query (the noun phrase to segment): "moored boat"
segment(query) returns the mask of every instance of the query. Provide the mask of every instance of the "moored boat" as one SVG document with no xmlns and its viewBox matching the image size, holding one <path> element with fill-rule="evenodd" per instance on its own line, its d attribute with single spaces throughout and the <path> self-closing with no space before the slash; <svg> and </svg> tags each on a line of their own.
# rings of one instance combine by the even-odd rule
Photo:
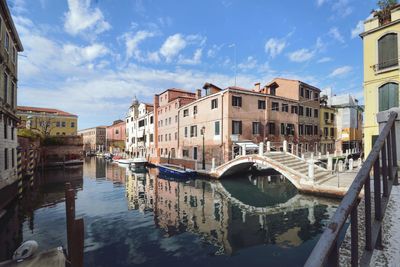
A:
<svg viewBox="0 0 400 267">
<path fill-rule="evenodd" d="M 171 176 L 175 178 L 188 179 L 193 177 L 196 175 L 196 171 L 181 166 L 170 164 L 160 164 L 157 166 L 162 177 L 167 177 Z"/>
<path fill-rule="evenodd" d="M 132 170 L 136 170 L 145 168 L 146 163 L 147 165 L 147 160 L 144 158 L 134 158 L 130 164 L 130 169 Z"/>
</svg>

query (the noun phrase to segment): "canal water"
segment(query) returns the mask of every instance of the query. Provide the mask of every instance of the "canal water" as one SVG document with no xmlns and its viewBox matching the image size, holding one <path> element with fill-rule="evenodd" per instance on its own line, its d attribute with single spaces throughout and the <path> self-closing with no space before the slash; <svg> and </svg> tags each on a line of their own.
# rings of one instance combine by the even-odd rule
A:
<svg viewBox="0 0 400 267">
<path fill-rule="evenodd" d="M 26 191 L 23 200 L 12 204 L 0 221 L 0 261 L 10 257 L 15 248 L 24 241 L 33 239 L 37 241 L 41 250 L 62 246 L 67 247 L 65 218 L 64 181 L 71 181 L 73 186 L 77 190 L 76 207 L 77 217 L 83 217 L 85 226 L 84 251 L 85 266 L 244 266 L 302 266 L 335 210 L 339 202 L 329 199 L 300 195 L 292 184 L 277 172 L 240 175 L 219 181 L 199 179 L 184 182 L 164 179 L 158 177 L 157 169 L 150 169 L 146 172 L 134 173 L 124 168 L 97 158 L 88 158 L 83 166 L 60 170 L 48 170 L 37 175 L 35 183 Z"/>
</svg>

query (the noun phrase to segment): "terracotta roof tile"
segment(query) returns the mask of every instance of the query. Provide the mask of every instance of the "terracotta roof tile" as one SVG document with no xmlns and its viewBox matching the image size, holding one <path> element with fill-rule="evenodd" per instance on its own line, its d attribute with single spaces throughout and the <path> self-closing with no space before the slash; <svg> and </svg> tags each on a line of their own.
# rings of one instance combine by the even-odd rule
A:
<svg viewBox="0 0 400 267">
<path fill-rule="evenodd" d="M 27 111 L 38 112 L 42 112 L 47 113 L 64 116 L 76 116 L 77 118 L 77 115 L 63 111 L 57 109 L 51 108 L 34 107 L 24 106 L 18 106 L 17 109 L 18 111 L 29 112 Z"/>
</svg>

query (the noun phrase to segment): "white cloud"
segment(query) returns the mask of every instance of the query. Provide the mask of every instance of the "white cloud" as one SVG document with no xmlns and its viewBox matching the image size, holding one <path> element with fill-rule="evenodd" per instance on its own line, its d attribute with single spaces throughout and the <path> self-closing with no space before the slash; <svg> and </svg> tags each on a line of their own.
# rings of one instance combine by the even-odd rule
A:
<svg viewBox="0 0 400 267">
<path fill-rule="evenodd" d="M 353 39 L 359 36 L 359 34 L 361 34 L 364 30 L 364 23 L 361 19 L 357 24 L 356 27 L 351 30 L 351 38 Z"/>
<path fill-rule="evenodd" d="M 329 77 L 341 77 L 345 76 L 353 70 L 354 69 L 350 66 L 344 66 L 337 68 L 332 71 L 329 75 Z"/>
<path fill-rule="evenodd" d="M 330 37 L 331 36 L 334 39 L 342 43 L 346 42 L 345 41 L 344 38 L 341 34 L 337 27 L 332 27 L 329 31 L 328 33 Z"/>
<path fill-rule="evenodd" d="M 218 45 L 214 44 L 207 52 L 207 57 L 212 58 L 214 58 L 217 54 L 222 48 L 225 45 L 221 44 L 223 45 Z"/>
<path fill-rule="evenodd" d="M 177 56 L 180 52 L 182 50 L 186 47 L 187 43 L 186 41 L 181 34 L 174 34 L 176 35 L 169 36 L 163 44 L 160 49 L 160 54 L 165 57 L 167 62 L 171 61 L 173 57 Z"/>
<path fill-rule="evenodd" d="M 65 14 L 65 19 L 64 28 L 69 34 L 74 35 L 84 32 L 91 34 L 98 34 L 110 29 L 111 27 L 109 23 L 105 20 L 103 14 L 99 8 L 90 9 L 91 0 L 68 0 L 68 6 L 69 10 Z"/>
<path fill-rule="evenodd" d="M 265 47 L 265 52 L 268 54 L 273 58 L 281 53 L 286 46 L 286 41 L 284 40 L 273 38 L 271 38 L 266 42 Z"/>
<path fill-rule="evenodd" d="M 334 1 L 334 3 L 332 6 L 332 10 L 336 15 L 341 17 L 345 17 L 349 15 L 353 12 L 353 8 L 349 5 L 349 0 L 336 0 L 338 1 Z"/>
<path fill-rule="evenodd" d="M 254 57 L 250 56 L 246 59 L 246 61 L 239 64 L 238 63 L 238 68 L 245 71 L 248 70 L 249 70 L 253 69 L 257 67 L 257 61 Z"/>
<path fill-rule="evenodd" d="M 96 43 L 91 45 L 84 47 L 77 46 L 72 44 L 67 44 L 63 46 L 63 51 L 66 57 L 73 61 L 76 64 L 80 64 L 88 62 L 91 62 L 96 59 L 104 56 L 109 53 L 109 50 L 102 44 L 98 44 Z"/>
<path fill-rule="evenodd" d="M 196 51 L 194 53 L 193 58 L 185 58 L 182 56 L 181 55 L 178 61 L 178 64 L 191 65 L 195 65 L 201 63 L 202 51 L 202 49 L 196 49 Z"/>
<path fill-rule="evenodd" d="M 316 52 L 308 49 L 303 49 L 305 48 L 294 51 L 288 54 L 290 60 L 294 62 L 304 62 L 310 60 L 314 55 L 315 53 Z"/>
<path fill-rule="evenodd" d="M 333 59 L 329 57 L 324 57 L 320 59 L 316 62 L 319 63 L 323 63 L 332 61 Z"/>
<path fill-rule="evenodd" d="M 139 48 L 139 44 L 145 40 L 149 38 L 154 37 L 156 34 L 153 32 L 142 30 L 140 31 L 139 31 L 134 34 L 129 33 L 124 35 L 126 48 L 126 54 L 128 59 L 132 57 L 132 56 L 137 59 L 141 59 L 141 52 Z"/>
</svg>

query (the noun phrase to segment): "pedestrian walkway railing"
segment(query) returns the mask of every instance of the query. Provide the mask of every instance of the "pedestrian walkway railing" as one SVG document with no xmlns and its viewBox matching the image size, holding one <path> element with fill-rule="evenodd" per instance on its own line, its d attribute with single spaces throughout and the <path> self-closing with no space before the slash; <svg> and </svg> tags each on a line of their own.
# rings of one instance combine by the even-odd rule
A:
<svg viewBox="0 0 400 267">
<path fill-rule="evenodd" d="M 351 266 L 369 266 L 374 248 L 378 249 L 382 247 L 382 224 L 391 191 L 392 185 L 398 185 L 395 122 L 398 113 L 391 112 L 387 121 L 368 156 L 336 211 L 333 217 L 314 248 L 304 266 L 339 266 L 339 249 L 343 238 L 342 231 L 349 216 L 350 217 L 351 249 Z M 358 224 L 358 208 L 360 192 L 364 187 L 365 207 L 365 225 L 363 226 Z M 359 232 L 365 235 L 365 248 L 361 250 L 361 255 L 359 255 Z M 371 175 L 373 175 L 373 197 L 371 197 Z M 372 211 L 371 202 L 374 204 L 374 211 Z"/>
</svg>

